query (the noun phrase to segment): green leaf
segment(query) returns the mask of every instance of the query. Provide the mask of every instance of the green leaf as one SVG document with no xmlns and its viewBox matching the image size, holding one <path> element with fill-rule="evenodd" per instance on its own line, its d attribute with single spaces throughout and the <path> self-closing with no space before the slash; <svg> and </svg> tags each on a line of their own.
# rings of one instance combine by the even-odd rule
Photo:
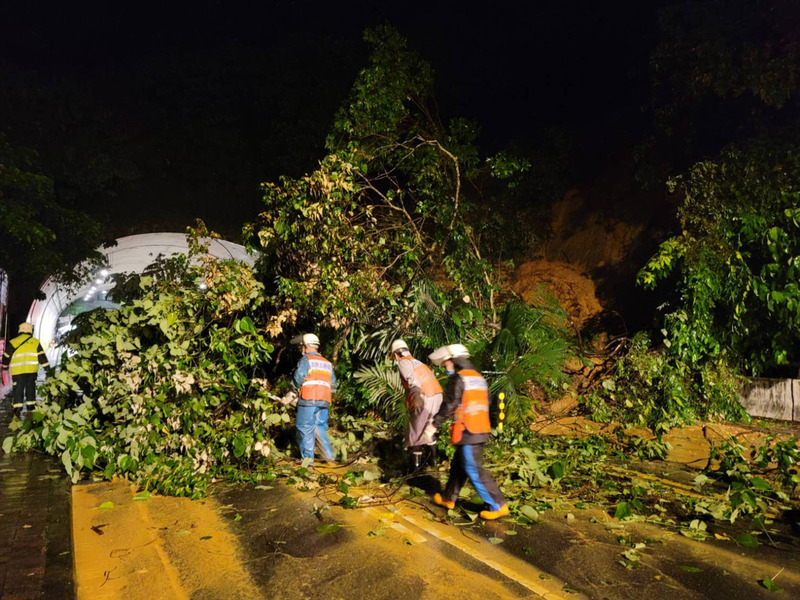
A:
<svg viewBox="0 0 800 600">
<path fill-rule="evenodd" d="M 341 529 L 341 525 L 334 523 L 319 525 L 316 529 L 317 533 L 328 534 L 333 533 Z"/>
<path fill-rule="evenodd" d="M 532 506 L 528 505 L 521 505 L 520 510 L 521 514 L 529 519 L 534 522 L 538 522 L 539 517 L 539 513 Z"/>
<path fill-rule="evenodd" d="M 148 500 L 153 497 L 151 492 L 147 490 L 144 490 L 140 492 L 135 496 L 134 495 L 133 501 L 144 501 Z"/>
<path fill-rule="evenodd" d="M 735 538 L 736 543 L 742 546 L 749 547 L 758 547 L 759 543 L 756 537 L 749 533 L 743 533 Z"/>
<path fill-rule="evenodd" d="M 623 501 L 618 503 L 615 511 L 614 518 L 622 520 L 628 518 L 632 517 L 632 512 L 627 502 Z"/>
<path fill-rule="evenodd" d="M 759 584 L 760 584 L 770 592 L 776 592 L 781 590 L 782 588 L 775 584 L 773 580 L 769 576 L 764 576 L 762 579 L 758 580 Z"/>
<path fill-rule="evenodd" d="M 770 484 L 765 480 L 761 478 L 757 477 L 752 477 L 750 481 L 751 484 L 754 488 L 767 491 L 771 490 Z"/>
<path fill-rule="evenodd" d="M 495 545 L 503 543 L 504 540 L 501 538 L 495 537 L 491 537 L 487 540 L 491 543 Z"/>
<path fill-rule="evenodd" d="M 107 510 L 114 509 L 114 503 L 111 501 L 106 501 L 99 505 L 97 508 Z"/>
<path fill-rule="evenodd" d="M 549 471 L 551 476 L 555 479 L 560 479 L 564 474 L 564 464 L 560 461 L 556 461 L 551 464 Z"/>
<path fill-rule="evenodd" d="M 694 566 L 681 565 L 681 569 L 684 571 L 694 573 L 702 572 L 704 570 Z"/>
<path fill-rule="evenodd" d="M 73 465 L 69 450 L 64 450 L 61 455 L 61 460 L 64 467 L 67 473 L 71 475 L 73 471 Z"/>
<path fill-rule="evenodd" d="M 362 471 L 362 474 L 365 482 L 375 481 L 380 479 L 381 475 L 380 472 L 368 470 Z"/>
</svg>

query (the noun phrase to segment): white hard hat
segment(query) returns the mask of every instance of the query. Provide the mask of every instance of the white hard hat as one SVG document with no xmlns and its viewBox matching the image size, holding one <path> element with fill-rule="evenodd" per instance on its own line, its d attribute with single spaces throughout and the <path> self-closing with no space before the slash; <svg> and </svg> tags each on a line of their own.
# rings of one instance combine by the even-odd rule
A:
<svg viewBox="0 0 800 600">
<path fill-rule="evenodd" d="M 402 339 L 398 339 L 392 342 L 391 348 L 392 352 L 396 352 L 403 349 L 408 350 L 408 346 L 406 342 Z"/>
<path fill-rule="evenodd" d="M 291 343 L 296 344 L 301 344 L 307 346 L 319 347 L 320 343 L 319 338 L 315 334 L 311 333 L 308 333 L 297 336 L 291 340 Z"/>
<path fill-rule="evenodd" d="M 33 331 L 33 325 L 28 322 L 24 322 L 19 325 L 19 332 L 22 333 L 32 333 Z"/>
<path fill-rule="evenodd" d="M 429 355 L 429 360 L 436 365 L 442 365 L 447 360 L 455 358 L 468 358 L 470 354 L 466 347 L 461 344 L 450 344 L 452 345 L 442 346 Z"/>
</svg>

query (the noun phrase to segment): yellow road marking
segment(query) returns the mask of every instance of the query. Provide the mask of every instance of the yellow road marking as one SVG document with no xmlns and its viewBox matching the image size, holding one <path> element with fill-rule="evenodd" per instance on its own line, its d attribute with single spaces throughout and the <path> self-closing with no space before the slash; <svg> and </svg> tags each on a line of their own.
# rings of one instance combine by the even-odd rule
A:
<svg viewBox="0 0 800 600">
<path fill-rule="evenodd" d="M 570 593 L 568 597 L 560 593 L 565 584 L 553 576 L 538 569 L 529 563 L 516 558 L 508 554 L 504 554 L 502 563 L 488 556 L 489 549 L 484 543 L 469 545 L 462 540 L 446 533 L 446 529 L 398 510 L 396 514 L 408 522 L 427 533 L 452 546 L 524 587 L 548 600 L 574 600 L 579 599 L 586 600 L 587 596 L 577 593 Z M 546 579 L 540 579 L 539 575 L 546 576 Z M 525 575 L 527 571 L 531 576 Z"/>
<path fill-rule="evenodd" d="M 411 541 L 418 544 L 427 542 L 427 538 L 403 525 L 394 521 L 395 513 L 373 507 L 366 510 L 372 515 L 385 522 L 393 529 L 403 534 Z"/>
</svg>

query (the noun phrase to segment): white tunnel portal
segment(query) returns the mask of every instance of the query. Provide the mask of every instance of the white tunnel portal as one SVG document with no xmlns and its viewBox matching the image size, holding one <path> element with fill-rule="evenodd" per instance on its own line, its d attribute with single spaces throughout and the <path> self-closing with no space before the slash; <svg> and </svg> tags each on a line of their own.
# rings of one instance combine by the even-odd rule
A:
<svg viewBox="0 0 800 600">
<path fill-rule="evenodd" d="M 56 343 L 60 330 L 69 327 L 62 315 L 68 307 L 81 300 L 94 302 L 96 306 L 111 305 L 105 302 L 105 295 L 113 286 L 109 275 L 123 273 L 140 273 L 160 255 L 167 257 L 189 252 L 185 233 L 149 233 L 118 238 L 114 247 L 99 249 L 106 257 L 104 269 L 84 285 L 73 289 L 68 289 L 49 279 L 39 288 L 46 298 L 32 302 L 27 320 L 34 325 L 35 332 L 47 354 L 51 364 L 58 363 L 61 352 Z M 250 264 L 255 260 L 242 245 L 218 239 L 206 239 L 209 245 L 208 254 L 221 259 L 233 259 Z"/>
</svg>

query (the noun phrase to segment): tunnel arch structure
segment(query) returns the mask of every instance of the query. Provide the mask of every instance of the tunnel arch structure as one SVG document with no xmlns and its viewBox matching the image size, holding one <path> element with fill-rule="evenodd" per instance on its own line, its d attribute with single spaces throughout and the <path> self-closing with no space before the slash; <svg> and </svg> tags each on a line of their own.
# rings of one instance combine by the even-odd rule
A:
<svg viewBox="0 0 800 600">
<path fill-rule="evenodd" d="M 59 318 L 67 307 L 82 298 L 86 298 L 92 288 L 100 294 L 114 286 L 109 279 L 110 275 L 118 273 L 140 273 L 161 254 L 166 257 L 187 252 L 188 248 L 185 233 L 148 233 L 117 238 L 115 246 L 98 250 L 106 256 L 106 265 L 104 273 L 80 287 L 69 289 L 56 283 L 51 277 L 40 287 L 45 299 L 33 301 L 26 320 L 34 325 L 35 333 L 47 353 L 51 364 L 57 363 L 60 356 L 60 351 L 55 344 L 59 331 Z M 221 259 L 233 259 L 250 264 L 256 259 L 241 245 L 220 239 L 207 239 L 209 246 L 208 254 Z"/>
</svg>

